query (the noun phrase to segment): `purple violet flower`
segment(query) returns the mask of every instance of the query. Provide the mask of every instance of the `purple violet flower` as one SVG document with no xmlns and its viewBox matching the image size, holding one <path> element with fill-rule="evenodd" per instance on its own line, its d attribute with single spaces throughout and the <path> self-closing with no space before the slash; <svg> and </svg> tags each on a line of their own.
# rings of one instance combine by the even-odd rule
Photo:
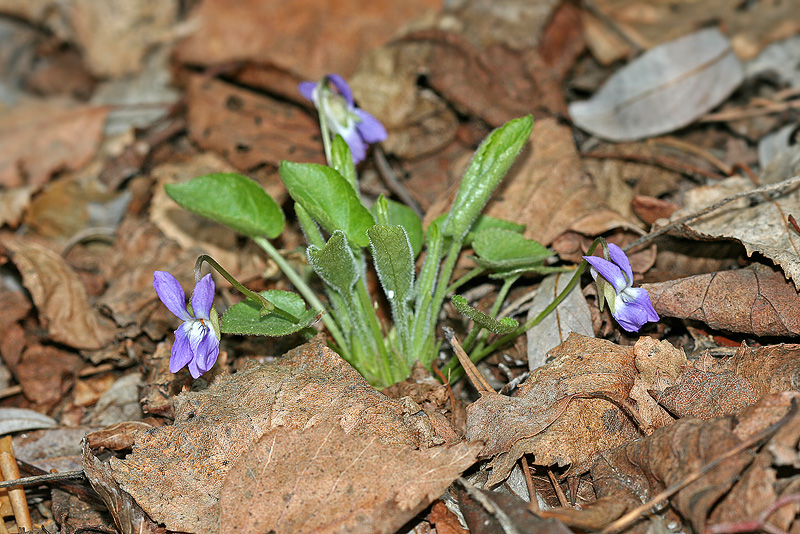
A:
<svg viewBox="0 0 800 534">
<path fill-rule="evenodd" d="M 155 271 L 153 285 L 159 298 L 167 309 L 184 322 L 175 330 L 175 340 L 173 344 L 169 367 L 171 373 L 176 373 L 187 364 L 192 377 L 196 379 L 214 366 L 219 352 L 219 334 L 213 302 L 215 291 L 215 285 L 210 273 L 205 275 L 195 286 L 191 299 L 191 313 L 187 308 L 184 290 L 174 276 L 165 271 Z"/>
<path fill-rule="evenodd" d="M 367 112 L 355 106 L 351 89 L 345 80 L 337 74 L 328 74 L 319 83 L 309 82 L 303 82 L 299 84 L 298 89 L 305 98 L 312 101 L 318 110 L 325 113 L 329 129 L 332 135 L 340 134 L 349 147 L 355 165 L 365 158 L 368 145 L 382 141 L 387 138 L 387 133 L 380 121 Z M 337 91 L 332 91 L 331 86 Z"/>
<path fill-rule="evenodd" d="M 623 328 L 630 332 L 637 332 L 647 322 L 658 322 L 659 317 L 652 304 L 649 295 L 645 289 L 632 287 L 633 281 L 633 273 L 629 260 L 623 251 L 616 245 L 609 243 L 608 248 L 610 260 L 594 256 L 582 256 L 592 266 L 591 273 L 597 283 L 601 310 L 604 302 L 607 302 L 612 315 Z"/>
</svg>

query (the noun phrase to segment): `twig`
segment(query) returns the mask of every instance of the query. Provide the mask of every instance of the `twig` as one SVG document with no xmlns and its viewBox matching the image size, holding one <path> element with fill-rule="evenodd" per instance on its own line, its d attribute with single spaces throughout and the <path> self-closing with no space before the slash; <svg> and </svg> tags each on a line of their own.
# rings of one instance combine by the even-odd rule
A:
<svg viewBox="0 0 800 534">
<path fill-rule="evenodd" d="M 666 233 L 679 226 L 699 218 L 729 203 L 739 199 L 756 196 L 771 192 L 789 188 L 800 182 L 800 174 L 781 182 L 760 187 L 755 189 L 734 194 L 718 201 L 711 205 L 696 212 L 677 219 L 662 227 L 654 230 L 629 244 L 623 247 L 623 251 L 627 252 Z"/>
<path fill-rule="evenodd" d="M 726 460 L 768 438 L 794 417 L 797 411 L 797 403 L 793 401 L 791 408 L 787 414 L 777 422 L 734 447 L 707 463 L 699 469 L 687 475 L 646 502 L 627 513 L 604 528 L 600 534 L 609 534 L 620 531 L 629 526 L 638 519 L 643 513 L 660 504 L 679 491 L 703 476 Z"/>
<path fill-rule="evenodd" d="M 527 460 L 524 454 L 520 458 L 521 467 L 524 475 L 529 496 L 529 504 L 528 509 L 537 515 L 541 510 L 538 501 L 537 491 L 534 485 Z"/>
<path fill-rule="evenodd" d="M 376 145 L 373 151 L 377 168 L 387 187 L 401 199 L 406 206 L 413 210 L 420 219 L 424 218 L 424 213 L 418 204 L 405 187 L 397 178 L 387 159 L 383 150 L 379 145 Z"/>
<path fill-rule="evenodd" d="M 83 478 L 85 477 L 84 470 L 75 470 L 73 471 L 66 471 L 58 473 L 53 473 L 22 478 L 14 480 L 0 482 L 0 489 L 18 486 L 34 486 L 49 482 Z"/>
<path fill-rule="evenodd" d="M 724 175 L 729 176 L 732 174 L 733 170 L 731 166 L 725 163 L 705 149 L 699 146 L 671 137 L 666 137 L 656 140 L 656 142 L 680 150 L 684 151 L 704 159 L 719 169 Z"/>
<path fill-rule="evenodd" d="M 443 329 L 445 337 L 453 348 L 455 353 L 465 372 L 475 388 L 482 395 L 496 395 L 497 393 L 483 376 L 461 346 L 456 337 L 452 328 L 444 326 Z"/>
<path fill-rule="evenodd" d="M 547 467 L 548 476 L 554 488 L 559 501 L 560 506 L 564 508 L 571 508 L 569 503 L 563 490 L 557 480 L 551 468 Z"/>
</svg>

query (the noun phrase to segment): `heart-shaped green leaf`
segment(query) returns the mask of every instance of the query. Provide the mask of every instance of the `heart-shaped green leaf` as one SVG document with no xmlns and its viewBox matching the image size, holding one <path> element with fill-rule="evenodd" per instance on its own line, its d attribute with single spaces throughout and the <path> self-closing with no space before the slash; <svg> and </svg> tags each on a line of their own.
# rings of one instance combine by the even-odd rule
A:
<svg viewBox="0 0 800 534">
<path fill-rule="evenodd" d="M 307 256 L 311 265 L 315 272 L 326 284 L 345 297 L 349 297 L 355 284 L 360 277 L 360 271 L 352 251 L 349 246 L 345 234 L 337 229 L 331 236 L 327 243 L 321 248 L 312 245 L 307 248 Z"/>
<path fill-rule="evenodd" d="M 539 264 L 553 255 L 553 252 L 534 240 L 527 239 L 520 234 L 512 231 L 498 228 L 488 228 L 476 233 L 472 246 L 478 257 L 473 259 L 480 265 L 495 270 L 509 270 Z"/>
<path fill-rule="evenodd" d="M 259 184 L 247 177 L 232 173 L 219 173 L 197 177 L 187 182 L 166 185 L 165 190 L 169 196 L 185 209 L 230 227 L 247 236 L 275 238 L 282 232 L 285 221 L 283 212 L 277 204 L 264 190 Z"/>
<path fill-rule="evenodd" d="M 361 202 L 352 185 L 335 170 L 324 165 L 283 161 L 280 166 L 280 175 L 291 197 L 304 208 L 328 233 L 332 234 L 337 230 L 343 231 L 351 242 L 360 247 L 367 247 L 369 242 L 365 231 L 375 223 L 373 216 Z"/>
<path fill-rule="evenodd" d="M 461 313 L 474 321 L 479 326 L 497 334 L 505 334 L 511 332 L 519 326 L 518 322 L 512 318 L 506 317 L 499 320 L 495 319 L 481 311 L 469 306 L 465 298 L 459 295 L 452 296 L 452 302 L 455 308 Z"/>
<path fill-rule="evenodd" d="M 532 130 L 533 118 L 529 115 L 508 122 L 490 133 L 478 148 L 462 179 L 457 195 L 447 219 L 442 228 L 443 233 L 459 241 L 464 238 L 493 192 L 504 176 L 529 138 Z"/>
<path fill-rule="evenodd" d="M 228 334 L 251 335 L 261 335 L 275 337 L 289 335 L 312 325 L 318 314 L 313 310 L 306 310 L 305 303 L 301 296 L 291 292 L 276 290 L 268 290 L 260 293 L 266 298 L 280 308 L 300 319 L 297 323 L 291 321 L 276 313 L 271 313 L 263 317 L 260 314 L 260 306 L 251 300 L 246 300 L 232 306 L 222 317 L 221 331 Z"/>
</svg>

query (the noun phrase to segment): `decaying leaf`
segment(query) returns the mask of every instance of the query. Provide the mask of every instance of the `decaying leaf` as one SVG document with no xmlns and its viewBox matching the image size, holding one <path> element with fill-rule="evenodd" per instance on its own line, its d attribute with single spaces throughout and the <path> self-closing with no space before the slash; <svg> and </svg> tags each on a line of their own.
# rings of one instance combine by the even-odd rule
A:
<svg viewBox="0 0 800 534">
<path fill-rule="evenodd" d="M 401 401 L 389 399 L 373 389 L 354 369 L 318 339 L 288 353 L 275 362 L 267 365 L 251 364 L 233 376 L 221 377 L 206 391 L 180 394 L 176 399 L 175 424 L 138 435 L 131 454 L 123 460 L 112 459 L 109 465 L 115 479 L 150 516 L 170 529 L 188 532 L 214 532 L 220 529 L 220 495 L 225 477 L 256 440 L 277 427 L 284 427 L 286 431 L 307 429 L 323 422 L 335 423 L 348 433 L 395 447 L 427 448 L 445 441 L 434 430 L 426 412 L 407 398 Z M 264 465 L 266 476 L 287 476 Z"/>
<path fill-rule="evenodd" d="M 790 214 L 800 213 L 800 189 L 796 184 L 788 191 L 754 197 L 752 202 L 743 199 L 732 202 L 676 230 L 678 236 L 701 240 L 716 239 L 732 239 L 744 245 L 748 255 L 758 252 L 776 263 L 800 290 L 800 237 L 787 220 Z M 673 220 L 698 211 L 728 196 L 755 189 L 752 181 L 743 177 L 732 177 L 711 186 L 695 187 L 684 195 L 684 208 L 671 215 Z M 789 176 L 780 176 L 779 180 L 789 179 Z"/>
<path fill-rule="evenodd" d="M 800 315 L 796 312 L 800 304 L 800 296 L 792 283 L 787 282 L 783 274 L 775 269 L 763 265 L 755 264 L 744 269 L 717 272 L 659 283 L 642 285 L 649 293 L 654 307 L 660 315 L 701 321 L 712 328 L 761 336 L 800 336 Z M 748 227 L 758 223 L 748 222 Z"/>
<path fill-rule="evenodd" d="M 572 103 L 569 107 L 569 113 L 576 125 L 600 137 L 616 141 L 627 141 L 659 135 L 687 125 L 723 101 L 737 88 L 744 78 L 743 69 L 725 37 L 715 28 L 699 31 L 654 48 L 619 70 L 588 101 Z"/>
<path fill-rule="evenodd" d="M 711 357 L 705 357 L 695 365 L 706 370 L 717 372 L 730 372 L 747 379 L 757 391 L 759 396 L 763 396 L 767 394 L 800 389 L 800 345 L 790 344 L 784 344 L 756 347 L 751 348 L 743 344 L 739 347 L 734 355 L 729 358 L 719 359 Z"/>
<path fill-rule="evenodd" d="M 269 531 L 278 534 L 304 532 L 369 534 L 374 533 L 392 534 L 441 494 L 452 481 L 474 462 L 479 445 L 459 444 L 422 450 L 385 444 L 375 435 L 347 433 L 339 423 L 326 421 L 304 429 L 275 428 L 269 431 L 241 455 L 231 468 L 223 484 L 220 499 L 220 533 L 261 533 Z"/>
<path fill-rule="evenodd" d="M 0 434 L 4 435 L 29 430 L 56 427 L 58 424 L 55 420 L 44 414 L 28 409 L 8 407 L 0 407 Z"/>
<path fill-rule="evenodd" d="M 79 349 L 100 349 L 114 340 L 115 330 L 111 322 L 99 315 L 90 304 L 85 288 L 75 272 L 69 267 L 61 257 L 41 245 L 28 241 L 6 238 L 2 243 L 11 251 L 13 260 L 22 275 L 24 284 L 30 292 L 37 307 L 40 320 L 47 328 L 50 339 Z"/>
<path fill-rule="evenodd" d="M 187 118 L 190 138 L 201 147 L 219 153 L 239 170 L 245 172 L 265 164 L 277 168 L 281 160 L 323 163 L 324 159 L 319 138 L 319 126 L 314 118 L 300 109 L 278 100 L 219 81 L 197 76 L 190 80 L 186 98 L 188 109 Z"/>
<path fill-rule="evenodd" d="M 467 438 L 471 441 L 481 440 L 484 444 L 481 457 L 492 457 L 492 473 L 487 485 L 494 485 L 505 479 L 522 454 L 533 454 L 536 465 L 570 464 L 569 474 L 579 474 L 587 469 L 597 452 L 619 445 L 640 435 L 627 416 L 613 403 L 600 398 L 579 398 L 583 394 L 600 393 L 608 398 L 621 400 L 627 398 L 636 374 L 632 347 L 620 347 L 608 341 L 572 334 L 566 341 L 550 352 L 551 362 L 533 371 L 527 381 L 520 386 L 518 396 L 485 395 L 467 408 Z"/>
<path fill-rule="evenodd" d="M 565 341 L 572 331 L 587 337 L 594 337 L 590 311 L 586 300 L 577 287 L 572 291 L 568 295 L 558 307 L 537 325 L 527 331 L 528 345 L 528 363 L 531 370 L 538 368 L 545 363 L 545 356 L 549 351 Z M 541 282 L 528 314 L 528 320 L 538 316 L 564 289 L 574 273 L 556 273 L 548 276 Z"/>
<path fill-rule="evenodd" d="M 12 112 L 4 113 L 0 119 L 0 184 L 10 188 L 30 185 L 39 188 L 57 171 L 67 169 L 79 169 L 89 161 L 96 151 L 101 139 L 104 124 L 109 110 L 105 107 L 76 106 L 60 100 L 28 101 L 16 106 Z"/>
<path fill-rule="evenodd" d="M 707 419 L 727 415 L 735 415 L 746 406 L 752 404 L 758 400 L 759 396 L 748 380 L 731 373 L 714 373 L 687 367 L 684 372 L 679 383 L 662 391 L 652 393 L 660 405 L 664 407 L 679 418 L 688 417 L 696 417 L 702 419 Z"/>
</svg>

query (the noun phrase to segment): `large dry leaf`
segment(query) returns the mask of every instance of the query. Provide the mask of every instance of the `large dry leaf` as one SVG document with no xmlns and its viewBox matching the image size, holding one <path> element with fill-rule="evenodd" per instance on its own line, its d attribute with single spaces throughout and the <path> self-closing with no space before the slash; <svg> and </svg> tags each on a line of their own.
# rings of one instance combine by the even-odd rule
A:
<svg viewBox="0 0 800 534">
<path fill-rule="evenodd" d="M 245 0 L 232 3 L 227 0 L 205 0 L 195 12 L 191 22 L 197 30 L 177 47 L 178 60 L 189 63 L 209 65 L 245 60 L 272 65 L 296 75 L 299 79 L 317 79 L 331 72 L 347 77 L 354 72 L 358 61 L 365 51 L 388 41 L 399 28 L 432 10 L 440 8 L 442 0 L 413 0 L 405 2 L 394 2 L 386 0 L 300 0 L 288 3 L 282 0 Z"/>
<path fill-rule="evenodd" d="M 570 474 L 579 474 L 588 468 L 597 451 L 617 446 L 640 435 L 627 416 L 612 402 L 598 398 L 574 398 L 584 394 L 600 393 L 612 399 L 626 399 L 636 376 L 633 348 L 619 346 L 607 341 L 572 334 L 563 344 L 551 351 L 552 361 L 533 371 L 528 379 L 520 388 L 517 396 L 485 395 L 467 408 L 467 439 L 483 441 L 482 457 L 492 457 L 492 473 L 487 484 L 493 485 L 505 479 L 522 454 L 533 454 L 536 465 L 570 464 Z"/>
<path fill-rule="evenodd" d="M 508 218 L 511 213 L 515 222 L 526 225 L 525 237 L 534 239 L 545 245 L 552 243 L 557 237 L 569 230 L 580 232 L 590 227 L 599 234 L 618 228 L 637 230 L 637 226 L 597 201 L 597 191 L 594 185 L 582 172 L 580 159 L 575 146 L 571 130 L 554 119 L 542 119 L 534 123 L 529 146 L 522 154 L 487 205 L 485 213 L 495 217 Z"/>
<path fill-rule="evenodd" d="M 323 163 L 324 158 L 319 140 L 319 127 L 315 118 L 296 107 L 267 96 L 243 89 L 221 81 L 195 76 L 190 80 L 187 95 L 189 137 L 202 148 L 217 152 L 241 171 L 247 171 L 266 164 L 276 168 L 282 160 Z"/>
<path fill-rule="evenodd" d="M 659 135 L 687 125 L 726 99 L 740 84 L 744 78 L 742 67 L 725 37 L 717 29 L 706 29 L 680 38 L 650 50 L 617 72 L 587 101 L 573 103 L 569 107 L 569 114 L 576 125 L 600 137 L 616 141 L 627 141 Z"/>
<path fill-rule="evenodd" d="M 800 236 L 787 221 L 788 214 L 800 213 L 800 188 L 796 183 L 790 190 L 769 195 L 757 196 L 750 203 L 745 199 L 732 202 L 682 227 L 676 232 L 683 236 L 701 240 L 718 239 L 732 239 L 744 245 L 748 255 L 758 252 L 775 262 L 800 290 Z M 755 189 L 751 180 L 741 177 L 732 177 L 712 186 L 703 186 L 692 189 L 685 194 L 683 208 L 672 215 L 673 220 L 701 210 L 728 196 Z"/>
<path fill-rule="evenodd" d="M 61 101 L 37 101 L 21 103 L 11 111 L 0 116 L 0 184 L 9 187 L 18 187 L 22 185 L 42 186 L 57 170 L 78 169 L 88 163 L 96 151 L 101 139 L 108 108 L 104 107 L 75 106 Z"/>
<path fill-rule="evenodd" d="M 794 35 L 800 27 L 797 15 L 800 4 L 797 0 L 774 1 L 770 0 L 757 1 L 744 5 L 738 0 L 710 0 L 699 2 L 692 0 L 678 0 L 667 2 L 642 2 L 638 0 L 596 0 L 596 7 L 615 23 L 616 29 L 606 23 L 602 25 L 603 35 L 598 37 L 601 42 L 619 28 L 641 47 L 648 48 L 678 37 L 697 28 L 714 24 L 724 28 L 731 39 L 731 43 L 740 59 L 753 58 L 764 46 L 773 41 Z M 630 47 L 617 38 L 621 45 L 616 54 L 605 58 L 608 63 L 624 58 L 630 53 Z M 595 40 L 591 34 L 586 37 L 594 51 Z"/>
<path fill-rule="evenodd" d="M 732 271 L 722 271 L 659 283 L 642 285 L 649 293 L 654 307 L 660 315 L 700 321 L 715 329 L 765 336 L 800 336 L 800 314 L 796 313 L 800 305 L 800 296 L 792 283 L 787 281 L 782 273 L 770 267 L 756 264 L 750 267 Z"/>
<path fill-rule="evenodd" d="M 79 369 L 84 367 L 84 362 L 78 355 L 50 346 L 36 344 L 30 346 L 23 352 L 19 363 L 13 366 L 14 373 L 21 386 L 26 398 L 37 405 L 43 411 L 47 411 L 62 400 L 64 396 L 74 385 Z"/>
<path fill-rule="evenodd" d="M 84 286 L 77 274 L 71 269 L 61 257 L 41 245 L 28 241 L 6 238 L 1 242 L 12 254 L 12 259 L 22 275 L 24 285 L 30 292 L 38 310 L 40 322 L 47 328 L 49 339 L 79 349 L 100 349 L 112 342 L 115 335 L 114 325 L 95 311 L 90 303 Z"/>
<path fill-rule="evenodd" d="M 263 365 L 252 363 L 234 375 L 220 378 L 206 391 L 182 394 L 176 398 L 175 423 L 139 435 L 129 456 L 123 460 L 111 459 L 110 465 L 114 478 L 150 516 L 170 529 L 185 532 L 217 532 L 220 528 L 220 495 L 226 475 L 253 443 L 274 428 L 307 429 L 321 422 L 330 422 L 340 426 L 345 432 L 376 439 L 386 445 L 425 448 L 444 441 L 434 430 L 427 413 L 409 399 L 401 401 L 389 399 L 375 390 L 349 365 L 318 339 L 288 353 L 274 363 Z"/>
<path fill-rule="evenodd" d="M 800 389 L 800 345 L 792 344 L 784 344 L 755 347 L 751 348 L 743 344 L 739 347 L 734 355 L 728 358 L 720 359 L 709 356 L 704 356 L 701 361 L 696 363 L 696 367 L 716 372 L 730 372 L 747 379 L 760 396 L 783 391 Z"/>
<path fill-rule="evenodd" d="M 250 534 L 269 532 L 289 534 L 311 532 L 319 533 L 390 534 L 395 532 L 441 494 L 453 480 L 474 462 L 479 445 L 462 443 L 451 446 L 419 450 L 382 444 L 378 437 L 345 432 L 341 425 L 334 422 L 324 422 L 305 429 L 289 430 L 283 426 L 269 431 L 248 449 L 233 466 L 224 482 L 220 498 L 220 532 Z"/>
<path fill-rule="evenodd" d="M 537 325 L 527 331 L 527 345 L 529 369 L 533 370 L 545 364 L 547 352 L 564 342 L 572 332 L 588 337 L 594 337 L 590 308 L 579 288 L 575 288 L 553 312 L 549 314 Z M 537 316 L 562 292 L 574 274 L 570 273 L 557 273 L 547 276 L 542 282 L 528 312 L 528 320 Z"/>
<path fill-rule="evenodd" d="M 680 418 L 689 417 L 696 417 L 700 419 L 711 419 L 715 417 L 737 414 L 745 407 L 756 402 L 759 397 L 758 393 L 747 379 L 732 373 L 715 373 L 688 367 L 683 374 L 679 383 L 673 386 L 668 387 L 661 392 L 652 393 L 661 406 L 665 407 L 671 413 Z"/>
</svg>

